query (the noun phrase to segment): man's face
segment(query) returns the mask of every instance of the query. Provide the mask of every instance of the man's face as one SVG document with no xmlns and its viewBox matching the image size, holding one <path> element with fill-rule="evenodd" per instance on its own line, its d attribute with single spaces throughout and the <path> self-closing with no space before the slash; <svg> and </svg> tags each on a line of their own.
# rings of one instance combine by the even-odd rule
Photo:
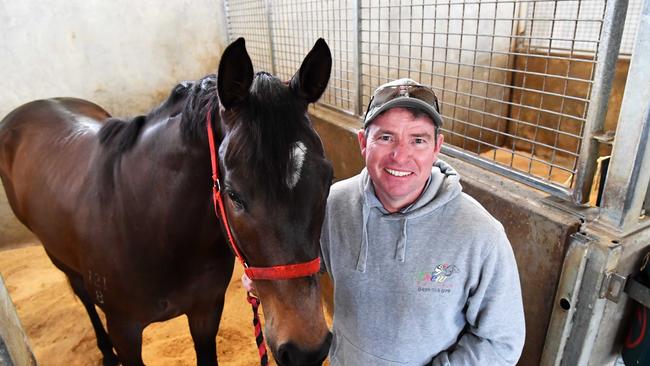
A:
<svg viewBox="0 0 650 366">
<path fill-rule="evenodd" d="M 432 166 L 436 160 L 443 141 L 443 136 L 439 134 L 436 142 L 434 123 L 428 116 L 424 115 L 415 118 L 411 112 L 402 108 L 392 108 L 385 112 L 374 120 L 368 128 L 367 137 L 362 129 L 358 134 L 362 155 L 364 159 L 377 196 L 387 211 L 396 212 L 414 202 L 422 191 L 430 175 Z"/>
</svg>

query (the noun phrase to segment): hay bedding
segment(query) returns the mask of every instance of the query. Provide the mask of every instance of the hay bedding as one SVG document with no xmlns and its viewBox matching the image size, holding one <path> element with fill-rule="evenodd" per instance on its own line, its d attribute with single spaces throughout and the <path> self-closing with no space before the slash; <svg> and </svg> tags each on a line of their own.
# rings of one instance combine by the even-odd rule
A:
<svg viewBox="0 0 650 366">
<path fill-rule="evenodd" d="M 82 304 L 74 295 L 64 275 L 53 266 L 39 244 L 0 252 L 0 270 L 29 339 L 39 366 L 84 366 L 101 364 L 101 354 L 96 346 L 93 330 Z M 259 365 L 259 360 L 252 332 L 252 316 L 250 306 L 245 300 L 245 293 L 239 280 L 243 271 L 237 264 L 226 295 L 226 302 L 217 339 L 218 357 L 221 365 L 244 366 Z M 185 315 L 166 322 L 153 324 L 146 328 L 143 335 L 143 359 L 148 366 L 173 366 L 196 365 L 195 354 Z"/>
</svg>

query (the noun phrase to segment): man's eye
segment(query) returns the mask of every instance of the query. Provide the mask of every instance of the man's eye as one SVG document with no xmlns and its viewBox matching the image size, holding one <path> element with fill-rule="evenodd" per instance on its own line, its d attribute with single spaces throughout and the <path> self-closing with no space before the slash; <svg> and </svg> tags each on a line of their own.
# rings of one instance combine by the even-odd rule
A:
<svg viewBox="0 0 650 366">
<path fill-rule="evenodd" d="M 422 144 L 426 143 L 426 140 L 422 138 L 415 138 L 414 141 L 415 144 Z"/>
<path fill-rule="evenodd" d="M 391 136 L 387 135 L 383 135 L 378 138 L 382 141 L 389 141 L 391 140 Z"/>
</svg>

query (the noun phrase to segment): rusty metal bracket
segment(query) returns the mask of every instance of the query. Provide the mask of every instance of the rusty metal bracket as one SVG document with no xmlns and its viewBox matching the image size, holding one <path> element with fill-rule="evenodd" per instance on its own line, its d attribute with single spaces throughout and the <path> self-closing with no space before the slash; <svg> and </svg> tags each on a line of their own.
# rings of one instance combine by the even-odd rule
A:
<svg viewBox="0 0 650 366">
<path fill-rule="evenodd" d="M 625 291 L 629 297 L 638 302 L 644 306 L 650 309 L 650 288 L 640 282 L 634 278 L 630 278 L 625 287 Z"/>
<path fill-rule="evenodd" d="M 621 296 L 624 291 L 626 283 L 627 277 L 621 275 L 615 272 L 606 272 L 604 275 L 602 284 L 600 289 L 599 298 L 605 298 L 616 303 L 619 301 Z"/>
</svg>

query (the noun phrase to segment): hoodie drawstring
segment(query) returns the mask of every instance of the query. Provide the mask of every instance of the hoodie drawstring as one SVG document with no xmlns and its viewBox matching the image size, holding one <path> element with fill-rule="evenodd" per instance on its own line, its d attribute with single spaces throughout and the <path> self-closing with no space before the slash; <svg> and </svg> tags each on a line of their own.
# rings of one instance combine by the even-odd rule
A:
<svg viewBox="0 0 650 366">
<path fill-rule="evenodd" d="M 356 270 L 363 273 L 366 269 L 366 265 L 368 253 L 368 225 L 369 209 L 367 205 L 363 205 L 362 214 L 363 218 L 362 235 L 360 249 L 356 267 Z"/>
<path fill-rule="evenodd" d="M 407 239 L 407 223 L 408 219 L 404 218 L 402 221 L 402 232 L 398 240 L 395 255 L 395 259 L 396 259 L 400 262 L 404 262 L 405 260 L 405 255 Z"/>
</svg>

